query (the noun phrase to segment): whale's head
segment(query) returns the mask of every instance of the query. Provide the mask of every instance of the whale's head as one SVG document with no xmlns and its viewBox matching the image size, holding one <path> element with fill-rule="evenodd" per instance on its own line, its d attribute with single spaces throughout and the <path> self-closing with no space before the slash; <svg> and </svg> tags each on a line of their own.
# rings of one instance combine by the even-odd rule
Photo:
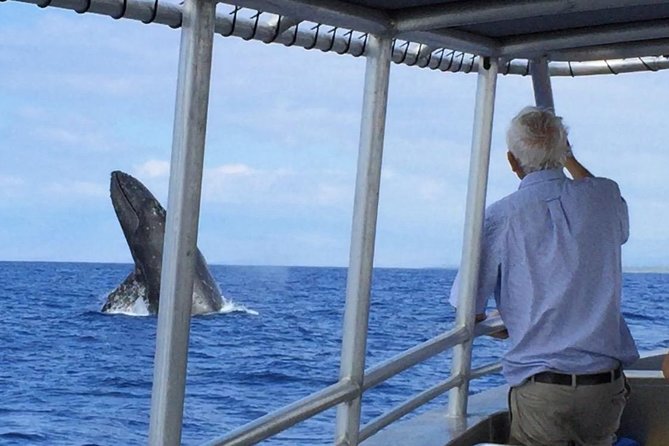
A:
<svg viewBox="0 0 669 446">
<path fill-rule="evenodd" d="M 110 193 L 113 206 L 139 273 L 143 276 L 150 286 L 152 281 L 159 289 L 166 212 L 150 191 L 139 181 L 130 175 L 120 171 L 115 171 L 111 173 Z"/>
</svg>

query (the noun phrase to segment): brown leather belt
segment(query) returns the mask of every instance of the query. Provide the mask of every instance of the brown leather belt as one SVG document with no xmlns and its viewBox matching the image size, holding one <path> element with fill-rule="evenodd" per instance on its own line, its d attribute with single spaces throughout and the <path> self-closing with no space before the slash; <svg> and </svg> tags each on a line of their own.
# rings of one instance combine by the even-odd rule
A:
<svg viewBox="0 0 669 446">
<path fill-rule="evenodd" d="M 530 381 L 542 383 L 573 386 L 584 385 L 593 385 L 610 383 L 618 379 L 622 374 L 622 369 L 619 367 L 608 372 L 593 374 L 585 374 L 581 375 L 571 374 L 565 374 L 553 372 L 543 372 L 533 375 L 530 379 Z"/>
</svg>

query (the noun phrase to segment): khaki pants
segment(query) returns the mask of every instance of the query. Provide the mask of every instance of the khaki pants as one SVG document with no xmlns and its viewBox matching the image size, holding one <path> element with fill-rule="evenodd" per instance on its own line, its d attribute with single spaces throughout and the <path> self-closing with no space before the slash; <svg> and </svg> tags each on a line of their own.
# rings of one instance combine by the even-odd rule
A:
<svg viewBox="0 0 669 446">
<path fill-rule="evenodd" d="M 621 417 L 629 392 L 623 375 L 612 383 L 574 386 L 540 383 L 528 381 L 521 385 L 511 389 L 509 396 L 509 404 L 511 416 L 511 433 L 510 444 L 528 446 L 611 446 L 615 439 L 615 434 L 619 427 Z"/>
</svg>

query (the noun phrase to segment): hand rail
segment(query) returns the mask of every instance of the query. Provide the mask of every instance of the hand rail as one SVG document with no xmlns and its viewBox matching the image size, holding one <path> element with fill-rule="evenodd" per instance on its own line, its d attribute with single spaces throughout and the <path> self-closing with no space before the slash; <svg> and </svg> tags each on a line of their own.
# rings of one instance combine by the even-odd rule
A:
<svg viewBox="0 0 669 446">
<path fill-rule="evenodd" d="M 450 377 L 450 378 L 420 393 L 373 420 L 362 428 L 359 438 L 363 441 L 376 433 L 393 422 L 426 403 L 441 395 L 447 391 L 463 383 L 463 377 Z"/>
<path fill-rule="evenodd" d="M 399 354 L 367 370 L 362 389 L 347 381 L 341 381 L 313 394 L 255 420 L 223 436 L 206 443 L 202 446 L 239 446 L 257 443 L 340 403 L 352 400 L 365 391 L 381 383 L 413 366 L 442 352 L 467 339 L 466 333 L 461 329 L 452 329 Z M 418 394 L 365 425 L 360 431 L 359 441 L 363 441 L 398 419 L 461 383 L 463 377 L 452 377 Z M 474 331 L 474 337 L 490 334 L 503 330 L 504 326 L 499 315 L 477 324 Z M 470 380 L 498 371 L 502 368 L 498 362 L 471 370 Z"/>
<path fill-rule="evenodd" d="M 488 364 L 484 366 L 473 369 L 470 374 L 470 379 L 476 379 L 488 374 L 498 373 L 502 370 L 502 366 L 500 362 L 493 362 L 495 363 Z"/>
<path fill-rule="evenodd" d="M 363 392 L 383 382 L 413 366 L 442 352 L 458 343 L 462 342 L 467 339 L 466 332 L 463 328 L 459 329 L 456 328 L 437 336 L 372 367 L 366 372 L 363 387 Z M 492 334 L 504 329 L 503 322 L 499 316 L 494 316 L 476 325 L 474 333 L 475 337 Z"/>
<path fill-rule="evenodd" d="M 456 328 L 435 337 L 427 341 L 401 353 L 373 367 L 366 372 L 363 384 L 363 392 L 383 382 L 413 366 L 442 352 L 467 339 L 466 331 L 464 328 L 458 329 Z"/>
<path fill-rule="evenodd" d="M 257 419 L 224 436 L 218 438 L 204 444 L 203 446 L 239 446 L 255 444 L 321 412 L 353 398 L 359 395 L 360 389 L 350 382 L 339 382 L 320 391 Z"/>
<path fill-rule="evenodd" d="M 394 366 L 393 361 L 407 360 L 407 365 L 396 373 L 402 371 L 407 368 L 433 356 L 452 346 L 451 342 L 459 339 L 462 330 L 454 329 L 446 333 L 408 350 L 373 368 L 370 374 L 374 373 L 374 383 L 366 379 L 363 387 L 363 391 L 386 380 L 395 375 L 381 374 L 387 370 L 397 370 L 400 366 Z M 361 429 L 359 441 L 363 441 L 395 421 L 461 383 L 463 377 L 452 377 L 418 394 L 368 423 Z M 476 325 L 474 337 L 495 333 L 505 328 L 500 316 L 494 316 Z M 475 379 L 501 370 L 501 365 L 498 361 L 472 370 L 469 379 Z M 427 354 L 429 348 L 438 343 L 444 348 L 431 355 Z M 409 365 L 408 358 L 416 361 Z"/>
</svg>

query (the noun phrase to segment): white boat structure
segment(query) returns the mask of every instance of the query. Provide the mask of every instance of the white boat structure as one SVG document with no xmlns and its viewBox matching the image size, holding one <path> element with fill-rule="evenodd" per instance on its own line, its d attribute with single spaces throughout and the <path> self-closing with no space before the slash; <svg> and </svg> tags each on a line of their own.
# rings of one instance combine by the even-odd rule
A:
<svg viewBox="0 0 669 446">
<path fill-rule="evenodd" d="M 504 444 L 509 436 L 505 386 L 468 397 L 469 381 L 500 370 L 499 363 L 471 369 L 473 338 L 503 329 L 499 317 L 475 325 L 472 297 L 477 275 L 487 180 L 496 85 L 498 74 L 530 75 L 537 105 L 553 107 L 550 76 L 586 76 L 669 69 L 669 1 L 659 0 L 312 0 L 236 0 L 234 5 L 210 0 L 184 0 L 182 5 L 161 0 L 17 0 L 43 8 L 52 7 L 182 28 L 167 217 L 149 438 L 151 446 L 180 445 L 181 437 L 194 266 L 210 84 L 211 56 L 216 34 L 367 58 L 347 286 L 339 382 L 208 443 L 212 445 L 253 445 L 327 409 L 338 407 L 333 443 L 340 446 L 371 445 L 426 446 Z M 477 73 L 478 79 L 461 267 L 462 287 L 455 326 L 451 330 L 365 370 L 365 353 L 388 87 L 391 62 L 442 71 Z M 643 357 L 628 375 L 635 390 L 622 420 L 621 433 L 647 446 L 669 446 L 669 385 L 660 376 L 661 353 Z M 415 365 L 453 347 L 454 351 L 451 375 L 366 425 L 361 425 L 361 399 L 364 392 Z M 396 423 L 400 418 L 445 392 L 449 392 L 449 407 Z"/>
</svg>

